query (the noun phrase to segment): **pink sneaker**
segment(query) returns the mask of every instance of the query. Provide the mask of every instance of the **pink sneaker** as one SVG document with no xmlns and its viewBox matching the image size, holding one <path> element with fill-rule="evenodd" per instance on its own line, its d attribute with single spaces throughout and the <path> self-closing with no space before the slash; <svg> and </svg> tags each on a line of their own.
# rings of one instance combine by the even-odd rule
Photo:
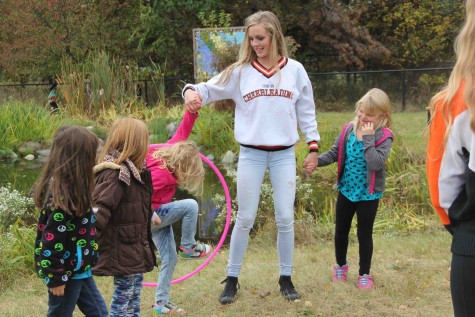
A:
<svg viewBox="0 0 475 317">
<path fill-rule="evenodd" d="M 362 276 L 358 276 L 358 288 L 361 289 L 372 289 L 373 287 L 373 279 L 371 275 L 365 274 Z"/>
<path fill-rule="evenodd" d="M 340 281 L 341 282 L 346 282 L 347 280 L 348 264 L 344 264 L 346 265 L 340 267 L 338 264 L 334 264 L 336 265 L 333 268 L 333 281 L 336 282 Z"/>
</svg>

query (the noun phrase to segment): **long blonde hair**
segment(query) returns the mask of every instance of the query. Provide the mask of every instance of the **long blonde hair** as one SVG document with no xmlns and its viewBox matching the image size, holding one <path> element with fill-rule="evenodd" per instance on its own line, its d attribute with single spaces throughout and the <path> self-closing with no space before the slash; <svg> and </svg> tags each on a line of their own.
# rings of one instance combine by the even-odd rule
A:
<svg viewBox="0 0 475 317">
<path fill-rule="evenodd" d="M 143 121 L 133 118 L 127 117 L 125 118 L 117 119 L 112 125 L 109 132 L 109 135 L 98 157 L 98 162 L 102 162 L 107 154 L 114 150 L 118 151 L 119 155 L 115 162 L 115 163 L 120 164 L 128 158 L 140 172 L 144 167 L 144 163 L 149 147 L 149 134 L 147 126 Z"/>
<path fill-rule="evenodd" d="M 438 93 L 431 99 L 428 108 L 433 119 L 436 109 L 436 105 L 442 102 L 440 110 L 444 121 L 446 125 L 446 129 L 444 139 L 444 143 L 446 142 L 450 128 L 453 122 L 453 119 L 450 111 L 451 103 L 458 90 L 464 85 L 464 97 L 467 107 L 470 111 L 470 124 L 471 130 L 475 132 L 475 89 L 473 79 L 475 72 L 475 0 L 466 0 L 466 17 L 465 22 L 455 41 L 454 47 L 457 59 L 454 67 L 449 78 L 448 84 Z"/>
<path fill-rule="evenodd" d="M 386 93 L 382 90 L 377 88 L 373 88 L 368 91 L 360 100 L 356 102 L 355 109 L 355 113 L 361 110 L 368 114 L 373 115 L 383 114 L 382 118 L 375 123 L 374 130 L 376 130 L 385 127 L 391 129 L 392 125 L 392 118 L 391 116 L 392 108 L 390 100 Z M 357 115 L 353 120 L 355 132 L 359 127 L 360 123 Z"/>
<path fill-rule="evenodd" d="M 253 60 L 257 60 L 257 56 L 255 52 L 252 48 L 249 39 L 249 27 L 261 24 L 271 36 L 270 60 L 274 63 L 275 70 L 279 71 L 280 69 L 278 65 L 279 57 L 288 57 L 287 47 L 280 23 L 275 14 L 269 11 L 258 11 L 245 19 L 245 36 L 240 48 L 238 60 L 226 68 L 222 73 L 218 81 L 218 84 L 226 84 L 230 79 L 231 74 L 234 69 L 242 65 L 251 63 Z"/>
<path fill-rule="evenodd" d="M 152 154 L 153 158 L 158 159 L 162 162 L 160 168 L 169 170 L 177 178 L 179 186 L 185 189 L 193 195 L 200 196 L 203 192 L 204 168 L 203 163 L 196 145 L 193 141 L 189 140 L 177 142 L 171 145 L 164 146 L 159 148 Z"/>
</svg>

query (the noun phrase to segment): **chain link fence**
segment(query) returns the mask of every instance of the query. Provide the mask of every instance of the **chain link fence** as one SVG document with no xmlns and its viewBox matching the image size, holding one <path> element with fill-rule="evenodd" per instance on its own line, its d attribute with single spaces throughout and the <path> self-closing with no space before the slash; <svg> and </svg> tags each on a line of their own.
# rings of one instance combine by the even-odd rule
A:
<svg viewBox="0 0 475 317">
<path fill-rule="evenodd" d="M 426 68 L 424 69 L 414 69 L 392 70 L 347 72 L 329 73 L 309 73 L 309 77 L 312 82 L 314 90 L 314 95 L 318 111 L 352 111 L 356 102 L 371 88 L 379 88 L 385 91 L 388 95 L 393 105 L 393 110 L 399 112 L 406 111 L 421 111 L 425 109 L 431 97 L 443 87 L 448 80 L 452 68 Z"/>
<path fill-rule="evenodd" d="M 452 68 L 426 68 L 422 69 L 385 70 L 377 71 L 364 71 L 329 73 L 308 73 L 313 85 L 317 111 L 352 111 L 355 103 L 371 88 L 380 88 L 388 94 L 392 102 L 394 111 L 423 111 L 430 99 L 447 81 Z M 192 82 L 188 79 L 172 77 L 153 80 L 139 80 L 141 90 L 137 97 L 142 98 L 148 106 L 156 106 L 164 97 L 166 106 L 182 102 L 181 90 L 185 82 Z M 0 104 L 10 99 L 15 100 L 28 101 L 30 100 L 40 105 L 47 105 L 49 83 L 30 83 L 26 84 L 0 84 Z M 59 99 L 61 103 L 61 82 L 59 87 Z"/>
</svg>

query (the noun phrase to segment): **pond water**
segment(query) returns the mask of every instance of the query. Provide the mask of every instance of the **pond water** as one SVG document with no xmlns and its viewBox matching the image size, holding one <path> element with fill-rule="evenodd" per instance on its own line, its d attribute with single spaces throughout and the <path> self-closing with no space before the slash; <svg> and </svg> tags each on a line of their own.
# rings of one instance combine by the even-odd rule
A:
<svg viewBox="0 0 475 317">
<path fill-rule="evenodd" d="M 220 238 L 221 234 L 218 230 L 214 220 L 220 211 L 212 202 L 212 197 L 216 194 L 220 194 L 224 196 L 224 191 L 218 177 L 211 168 L 206 167 L 206 174 L 204 186 L 204 194 L 199 198 L 193 197 L 185 191 L 178 189 L 174 199 L 194 198 L 198 201 L 200 208 L 196 238 L 205 241 L 212 241 L 217 242 Z M 26 195 L 30 195 L 32 187 L 40 175 L 43 163 L 37 160 L 30 161 L 20 159 L 13 161 L 0 161 L 0 187 L 9 184 L 13 188 Z M 180 238 L 180 233 L 181 223 L 176 223 L 173 227 L 175 232 L 176 240 L 179 244 Z M 224 168 L 218 166 L 222 174 L 226 175 Z M 226 180 L 230 187 L 230 180 Z"/>
</svg>

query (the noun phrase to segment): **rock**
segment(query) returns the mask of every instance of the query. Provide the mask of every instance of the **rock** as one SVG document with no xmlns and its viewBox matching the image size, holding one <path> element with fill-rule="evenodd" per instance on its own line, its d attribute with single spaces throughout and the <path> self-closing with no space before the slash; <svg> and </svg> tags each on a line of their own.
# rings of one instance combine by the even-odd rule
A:
<svg viewBox="0 0 475 317">
<path fill-rule="evenodd" d="M 0 159 L 12 159 L 14 160 L 19 157 L 18 156 L 16 153 L 9 149 L 5 148 L 0 148 Z"/>
<path fill-rule="evenodd" d="M 43 149 L 45 150 L 40 150 L 36 151 L 37 156 L 40 157 L 47 157 L 49 156 L 51 151 L 48 149 Z"/>
<path fill-rule="evenodd" d="M 28 141 L 19 147 L 19 154 L 23 156 L 33 153 L 41 148 L 41 146 L 38 142 L 32 141 Z"/>
<path fill-rule="evenodd" d="M 224 164 L 230 164 L 234 163 L 235 159 L 236 159 L 236 155 L 231 151 L 227 151 L 223 157 L 222 162 Z"/>
<path fill-rule="evenodd" d="M 167 130 L 169 136 L 170 136 L 174 135 L 178 127 L 178 123 L 174 122 L 171 122 L 173 123 L 169 123 L 166 127 L 166 131 Z"/>
<path fill-rule="evenodd" d="M 26 160 L 30 160 L 30 161 L 34 159 L 36 157 L 34 155 L 30 154 L 29 154 L 24 157 Z"/>
<path fill-rule="evenodd" d="M 214 161 L 215 159 L 214 155 L 213 154 L 209 154 L 206 156 L 210 161 Z"/>
</svg>

